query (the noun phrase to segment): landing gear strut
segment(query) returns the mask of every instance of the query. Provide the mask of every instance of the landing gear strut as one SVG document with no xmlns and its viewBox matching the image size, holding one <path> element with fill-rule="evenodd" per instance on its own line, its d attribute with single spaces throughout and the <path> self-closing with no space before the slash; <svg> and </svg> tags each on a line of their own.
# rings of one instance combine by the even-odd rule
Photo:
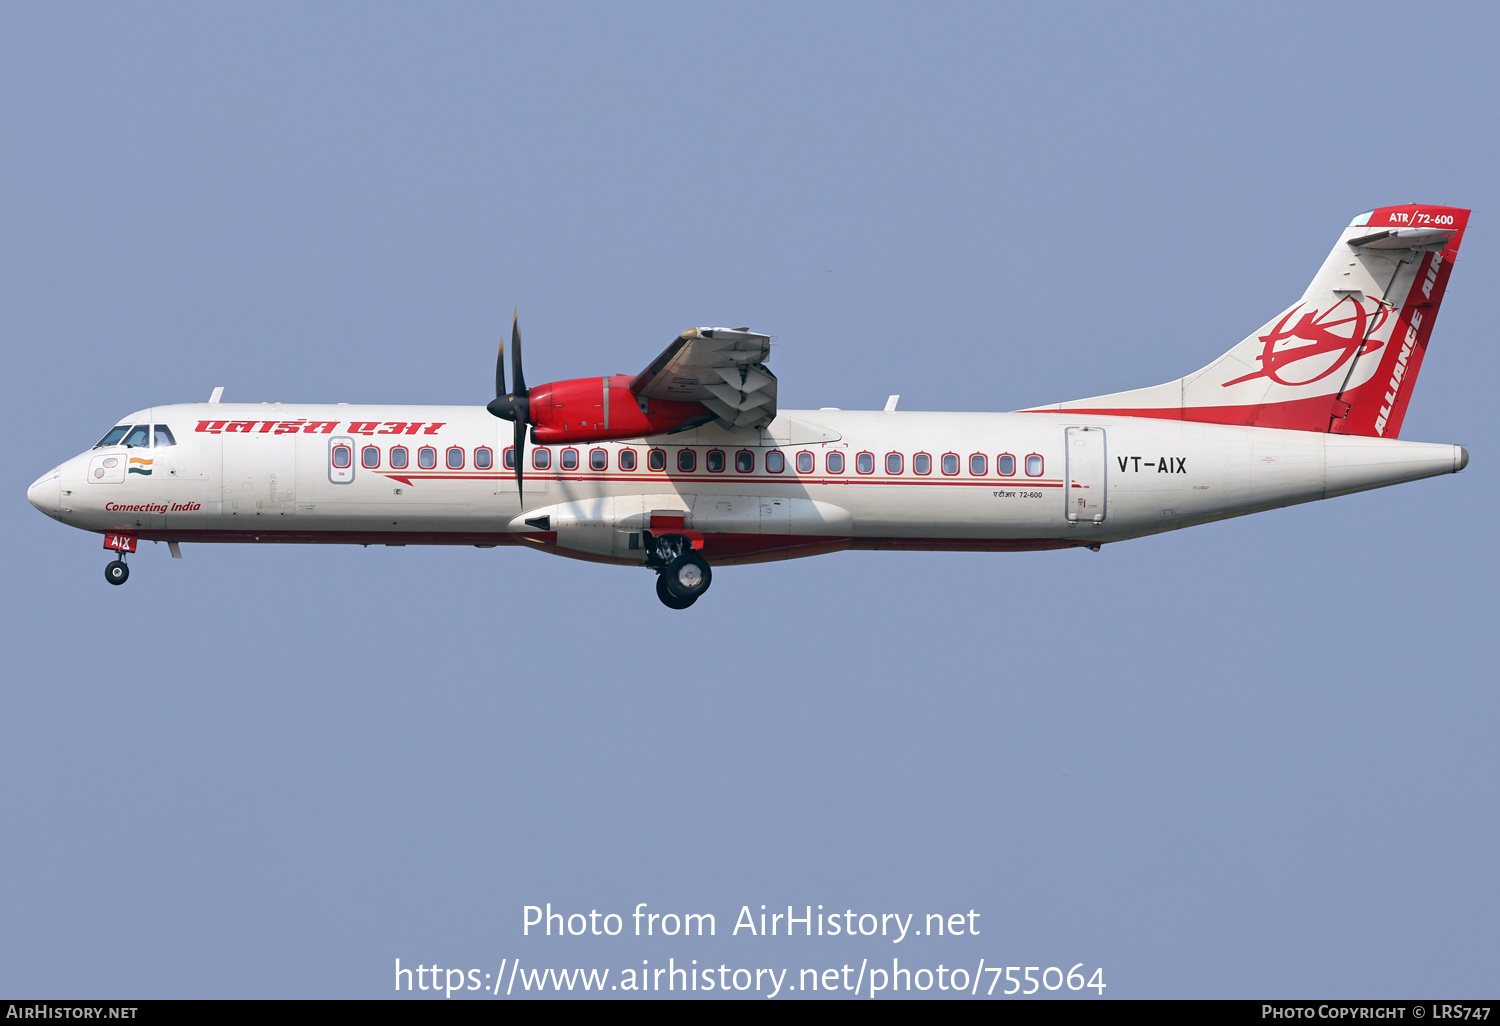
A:
<svg viewBox="0 0 1500 1026">
<path fill-rule="evenodd" d="M 689 539 L 680 535 L 665 535 L 655 538 L 648 533 L 647 540 L 650 556 L 646 564 L 659 572 L 656 587 L 657 595 L 664 605 L 674 609 L 686 609 L 708 590 L 712 579 L 712 571 L 707 561 L 693 551 Z"/>
<path fill-rule="evenodd" d="M 108 563 L 105 569 L 105 578 L 111 585 L 120 585 L 126 582 L 129 576 L 129 570 L 122 553 L 120 557 Z"/>
</svg>

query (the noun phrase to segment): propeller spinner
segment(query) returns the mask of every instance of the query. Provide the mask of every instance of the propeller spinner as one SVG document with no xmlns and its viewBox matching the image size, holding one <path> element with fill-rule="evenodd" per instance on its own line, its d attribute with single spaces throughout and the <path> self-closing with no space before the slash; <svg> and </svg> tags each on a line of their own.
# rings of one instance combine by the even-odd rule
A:
<svg viewBox="0 0 1500 1026">
<path fill-rule="evenodd" d="M 505 349 L 503 337 L 498 350 L 496 369 L 496 398 L 487 405 L 487 410 L 497 418 L 512 421 L 514 425 L 514 466 L 519 494 L 522 488 L 525 440 L 528 426 L 532 423 L 528 391 L 526 387 L 522 365 L 521 339 L 517 308 L 513 320 L 511 358 L 515 389 L 507 392 L 504 363 Z"/>
</svg>

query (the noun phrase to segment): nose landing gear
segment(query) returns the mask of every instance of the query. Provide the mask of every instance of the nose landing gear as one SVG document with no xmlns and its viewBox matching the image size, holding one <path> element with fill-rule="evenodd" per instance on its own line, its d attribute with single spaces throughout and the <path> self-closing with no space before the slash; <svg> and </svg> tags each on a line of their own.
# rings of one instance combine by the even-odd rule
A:
<svg viewBox="0 0 1500 1026">
<path fill-rule="evenodd" d="M 127 554 L 136 551 L 137 539 L 132 536 L 116 533 L 106 533 L 104 537 L 104 549 L 115 552 L 115 558 L 105 567 L 105 579 L 109 584 L 118 586 L 126 582 L 129 576 L 129 571 L 126 561 Z"/>
<path fill-rule="evenodd" d="M 646 564 L 659 572 L 655 588 L 662 603 L 672 609 L 686 609 L 708 590 L 712 579 L 712 571 L 707 561 L 693 551 L 690 539 L 680 535 L 668 535 L 653 537 L 648 534 L 648 551 L 652 554 Z"/>
</svg>

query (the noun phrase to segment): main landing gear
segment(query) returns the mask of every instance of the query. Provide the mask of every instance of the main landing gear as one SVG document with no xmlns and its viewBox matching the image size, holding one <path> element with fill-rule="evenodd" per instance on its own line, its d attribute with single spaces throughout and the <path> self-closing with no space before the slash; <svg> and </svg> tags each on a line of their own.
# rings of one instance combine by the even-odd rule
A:
<svg viewBox="0 0 1500 1026">
<path fill-rule="evenodd" d="M 655 588 L 662 603 L 673 609 L 685 609 L 692 605 L 709 588 L 711 581 L 711 570 L 707 562 L 695 554 L 690 553 L 678 557 L 660 571 Z"/>
<path fill-rule="evenodd" d="M 121 553 L 120 557 L 108 563 L 105 569 L 105 578 L 111 585 L 120 585 L 126 582 L 129 576 L 129 569 L 124 559 L 125 554 Z"/>
<path fill-rule="evenodd" d="M 693 551 L 689 539 L 680 535 L 651 536 L 648 531 L 647 542 L 650 555 L 646 565 L 657 570 L 656 592 L 661 602 L 672 609 L 686 609 L 708 590 L 712 579 L 712 571 L 707 561 Z"/>
</svg>

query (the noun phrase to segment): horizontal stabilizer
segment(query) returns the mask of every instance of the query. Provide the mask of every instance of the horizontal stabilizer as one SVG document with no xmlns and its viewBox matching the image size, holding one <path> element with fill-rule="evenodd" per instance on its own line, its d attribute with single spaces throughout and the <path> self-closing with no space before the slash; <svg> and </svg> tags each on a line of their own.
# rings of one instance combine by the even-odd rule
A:
<svg viewBox="0 0 1500 1026">
<path fill-rule="evenodd" d="M 1349 240 L 1347 244 L 1350 248 L 1381 249 L 1418 249 L 1429 245 L 1444 246 L 1455 233 L 1452 229 L 1420 228 L 1401 228 L 1384 230 Z"/>
</svg>

